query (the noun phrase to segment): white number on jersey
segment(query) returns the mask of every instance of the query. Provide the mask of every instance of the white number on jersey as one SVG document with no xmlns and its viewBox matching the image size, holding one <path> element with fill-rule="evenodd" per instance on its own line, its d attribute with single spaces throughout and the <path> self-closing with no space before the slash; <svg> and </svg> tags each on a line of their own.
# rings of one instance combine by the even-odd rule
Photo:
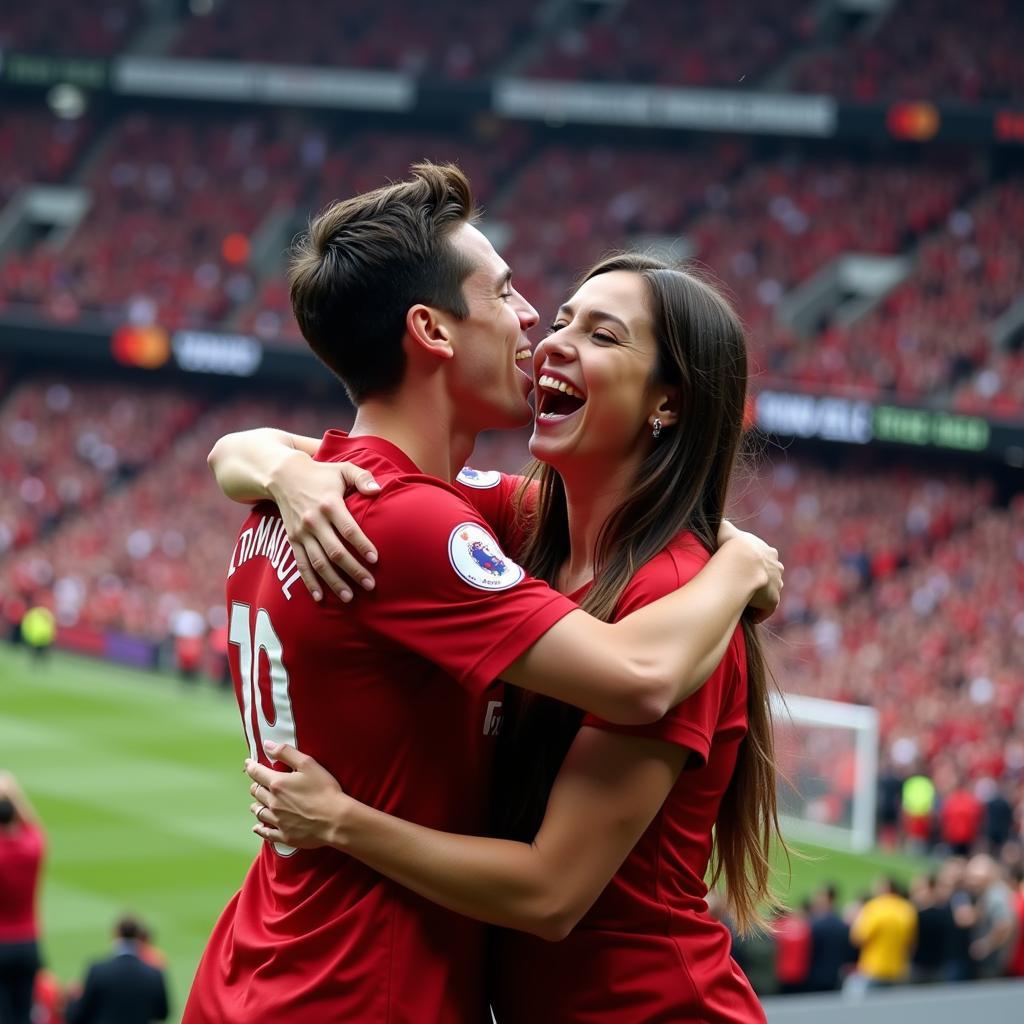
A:
<svg viewBox="0 0 1024 1024">
<path fill-rule="evenodd" d="M 284 663 L 282 645 L 266 610 L 261 608 L 257 610 L 254 628 L 250 631 L 250 605 L 233 601 L 229 624 L 229 642 L 239 647 L 239 664 L 241 687 L 243 725 L 251 756 L 255 760 L 260 760 L 264 742 L 285 743 L 296 746 L 296 739 L 293 711 L 289 693 L 289 676 Z M 259 688 L 260 652 L 266 653 L 270 673 L 273 722 L 266 715 Z M 275 842 L 274 847 L 280 855 L 288 856 L 295 852 L 295 848 Z M 253 709 L 256 714 L 255 728 L 253 721 Z"/>
</svg>

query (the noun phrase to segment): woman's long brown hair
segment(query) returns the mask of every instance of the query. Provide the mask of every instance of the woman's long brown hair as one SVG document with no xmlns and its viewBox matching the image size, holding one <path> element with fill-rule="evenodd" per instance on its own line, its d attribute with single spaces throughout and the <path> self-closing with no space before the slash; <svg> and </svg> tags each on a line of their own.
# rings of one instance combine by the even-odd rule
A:
<svg viewBox="0 0 1024 1024">
<path fill-rule="evenodd" d="M 645 256 L 627 253 L 608 257 L 590 270 L 580 282 L 614 271 L 634 272 L 644 280 L 659 353 L 656 373 L 661 382 L 679 390 L 679 422 L 664 431 L 640 467 L 627 498 L 609 519 L 598 540 L 596 581 L 581 604 L 591 615 L 610 622 L 622 593 L 635 573 L 683 530 L 691 531 L 710 554 L 715 550 L 732 472 L 741 446 L 747 383 L 747 358 L 744 331 L 732 307 L 714 288 L 694 275 Z M 711 886 L 724 876 L 729 904 L 738 927 L 744 931 L 763 923 L 763 908 L 774 902 L 770 891 L 771 847 L 779 835 L 772 725 L 769 703 L 772 681 L 764 660 L 758 629 L 747 615 L 742 622 L 748 674 L 748 732 L 741 743 L 735 769 L 717 816 L 711 866 Z M 529 841 L 536 833 L 552 783 L 582 720 L 580 711 L 546 698 L 516 692 L 510 695 L 506 742 L 511 748 L 502 785 L 505 834 Z M 546 465 L 533 463 L 526 481 L 538 481 L 538 497 L 520 560 L 531 574 L 552 584 L 570 552 L 565 489 L 558 473 Z"/>
</svg>

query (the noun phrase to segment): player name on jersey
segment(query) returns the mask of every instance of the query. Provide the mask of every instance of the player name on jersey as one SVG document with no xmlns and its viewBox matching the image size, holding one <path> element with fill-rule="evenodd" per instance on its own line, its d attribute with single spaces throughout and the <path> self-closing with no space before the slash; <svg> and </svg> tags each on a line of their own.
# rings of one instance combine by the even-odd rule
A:
<svg viewBox="0 0 1024 1024">
<path fill-rule="evenodd" d="M 267 558 L 282 584 L 281 589 L 286 599 L 291 600 L 291 587 L 300 577 L 293 551 L 291 547 L 281 518 L 273 515 L 264 515 L 255 527 L 249 527 L 240 534 L 233 553 L 227 576 L 231 577 L 236 570 L 252 558 L 262 556 Z"/>
</svg>

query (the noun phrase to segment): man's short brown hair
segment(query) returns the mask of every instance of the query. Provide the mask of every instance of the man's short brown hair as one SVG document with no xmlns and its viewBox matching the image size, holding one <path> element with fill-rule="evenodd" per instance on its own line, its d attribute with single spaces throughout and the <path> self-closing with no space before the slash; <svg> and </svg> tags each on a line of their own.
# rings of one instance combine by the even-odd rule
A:
<svg viewBox="0 0 1024 1024">
<path fill-rule="evenodd" d="M 392 392 L 400 383 L 406 367 L 402 345 L 407 310 L 418 303 L 440 309 L 462 319 L 469 315 L 461 286 L 474 267 L 449 241 L 452 230 L 476 217 L 469 180 L 455 165 L 415 164 L 411 178 L 334 204 L 313 220 L 308 231 L 293 247 L 289 276 L 292 307 L 301 332 L 316 355 L 340 378 L 353 402 L 358 405 L 367 396 Z"/>
</svg>

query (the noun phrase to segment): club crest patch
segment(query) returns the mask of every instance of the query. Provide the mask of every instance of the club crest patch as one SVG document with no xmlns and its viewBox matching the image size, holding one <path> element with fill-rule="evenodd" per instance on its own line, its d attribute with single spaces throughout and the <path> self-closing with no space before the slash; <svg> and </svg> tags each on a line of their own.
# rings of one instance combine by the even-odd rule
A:
<svg viewBox="0 0 1024 1024">
<path fill-rule="evenodd" d="M 466 466 L 460 472 L 456 478 L 458 482 L 466 486 L 477 489 L 489 489 L 499 485 L 501 478 L 500 472 L 492 470 L 479 471 Z"/>
<path fill-rule="evenodd" d="M 459 577 L 475 588 L 487 591 L 498 591 L 510 588 L 520 582 L 525 576 L 524 570 L 504 554 L 495 540 L 485 529 L 477 524 L 468 522 L 459 525 L 452 531 L 449 541 L 449 556 L 451 564 Z"/>
</svg>

